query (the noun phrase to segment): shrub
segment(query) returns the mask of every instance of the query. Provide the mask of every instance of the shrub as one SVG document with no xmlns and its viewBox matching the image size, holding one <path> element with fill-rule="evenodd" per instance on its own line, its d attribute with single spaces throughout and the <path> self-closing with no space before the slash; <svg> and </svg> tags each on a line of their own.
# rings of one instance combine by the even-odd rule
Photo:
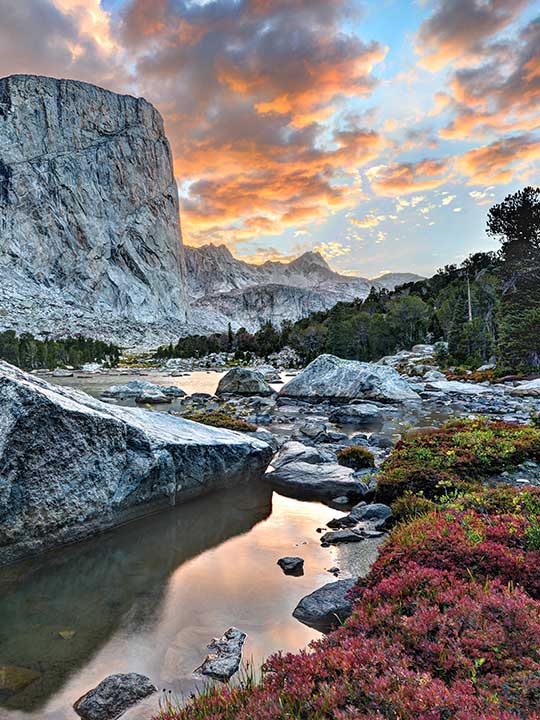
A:
<svg viewBox="0 0 540 720">
<path fill-rule="evenodd" d="M 213 412 L 196 411 L 192 413 L 184 415 L 184 418 L 196 422 L 206 425 L 233 430 L 241 432 L 253 432 L 257 430 L 256 426 L 240 419 L 219 411 Z"/>
<path fill-rule="evenodd" d="M 538 569 L 540 562 L 540 553 L 531 542 L 531 528 L 536 527 L 537 515 L 529 517 L 522 514 L 502 515 L 488 515 L 469 510 L 465 511 L 450 508 L 431 513 L 395 530 L 372 569 L 370 576 L 372 582 L 391 575 L 408 562 L 415 562 L 425 567 L 448 571 L 478 580 L 498 578 L 504 583 L 518 584 L 533 597 L 540 598 L 540 576 Z"/>
<path fill-rule="evenodd" d="M 375 463 L 374 455 L 367 449 L 361 446 L 353 446 L 340 450 L 337 454 L 337 460 L 340 465 L 357 470 L 374 467 Z"/>
<path fill-rule="evenodd" d="M 540 459 L 540 429 L 523 425 L 482 419 L 450 421 L 437 430 L 419 431 L 409 434 L 397 444 L 389 458 L 384 463 L 378 481 L 378 492 L 383 500 L 392 502 L 406 492 L 421 493 L 428 499 L 436 499 L 454 492 L 467 492 L 476 488 L 481 481 L 510 468 L 528 459 L 536 461 Z"/>
</svg>

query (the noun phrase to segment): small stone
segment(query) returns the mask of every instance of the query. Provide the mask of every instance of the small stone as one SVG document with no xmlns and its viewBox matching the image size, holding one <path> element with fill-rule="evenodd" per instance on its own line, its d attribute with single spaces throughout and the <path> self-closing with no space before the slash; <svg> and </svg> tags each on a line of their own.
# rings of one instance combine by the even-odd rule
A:
<svg viewBox="0 0 540 720">
<path fill-rule="evenodd" d="M 283 557 L 276 562 L 286 575 L 300 576 L 304 574 L 304 562 L 303 558 L 297 557 Z"/>
<path fill-rule="evenodd" d="M 193 672 L 209 676 L 215 679 L 223 681 L 229 680 L 239 669 L 241 660 L 244 643 L 247 636 L 245 633 L 231 626 L 221 638 L 213 640 L 208 646 L 209 653 L 200 667 Z"/>
<path fill-rule="evenodd" d="M 62 639 L 66 640 L 70 640 L 74 638 L 76 634 L 76 631 L 67 629 L 58 632 L 58 634 Z"/>
<path fill-rule="evenodd" d="M 0 697 L 5 695 L 9 696 L 20 692 L 41 677 L 40 673 L 28 668 L 13 666 L 0 666 Z"/>
<path fill-rule="evenodd" d="M 127 710 L 145 698 L 157 691 L 157 689 L 146 676 L 134 673 L 129 674 L 118 674 L 107 677 L 95 688 L 88 692 L 75 702 L 73 706 L 78 715 L 84 720 L 116 720 Z"/>
<path fill-rule="evenodd" d="M 321 538 L 321 543 L 328 545 L 332 544 L 353 543 L 361 542 L 364 538 L 363 534 L 353 529 L 344 529 L 325 533 Z"/>
</svg>

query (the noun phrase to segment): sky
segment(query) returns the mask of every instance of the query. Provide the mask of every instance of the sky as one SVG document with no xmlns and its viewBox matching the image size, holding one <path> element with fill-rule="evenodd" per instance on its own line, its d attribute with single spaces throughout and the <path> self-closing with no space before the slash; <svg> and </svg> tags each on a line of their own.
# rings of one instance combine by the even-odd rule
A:
<svg viewBox="0 0 540 720">
<path fill-rule="evenodd" d="M 225 243 L 236 256 L 252 261 L 287 260 L 309 250 L 319 250 L 339 272 L 370 277 L 393 270 L 428 274 L 448 263 L 459 262 L 472 252 L 497 248 L 484 231 L 489 207 L 524 185 L 538 185 L 540 165 L 540 3 L 536 0 L 0 0 L 0 75 L 31 73 L 83 80 L 120 92 L 144 96 L 162 112 L 172 149 L 180 197 L 184 242 L 193 245 Z"/>
</svg>

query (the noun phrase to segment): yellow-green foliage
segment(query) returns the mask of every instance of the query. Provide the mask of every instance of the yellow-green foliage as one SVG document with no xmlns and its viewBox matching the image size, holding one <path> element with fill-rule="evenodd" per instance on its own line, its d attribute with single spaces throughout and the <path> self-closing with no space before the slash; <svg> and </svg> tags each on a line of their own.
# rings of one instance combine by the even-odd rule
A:
<svg viewBox="0 0 540 720">
<path fill-rule="evenodd" d="M 361 446 L 352 446 L 342 450 L 337 453 L 337 460 L 340 465 L 357 470 L 374 467 L 375 463 L 373 454 L 365 448 Z"/>
<path fill-rule="evenodd" d="M 233 430 L 241 432 L 251 432 L 256 431 L 257 427 L 252 424 L 240 419 L 219 411 L 213 412 L 196 411 L 192 413 L 185 415 L 185 419 L 191 420 L 205 425 Z"/>
<path fill-rule="evenodd" d="M 438 430 L 420 431 L 408 435 L 397 444 L 389 458 L 384 463 L 378 481 L 378 491 L 381 498 L 391 502 L 408 492 L 422 495 L 428 499 L 435 499 L 456 491 L 464 492 L 474 490 L 481 481 L 493 475 L 512 468 L 526 460 L 540 461 L 540 429 L 529 426 L 475 419 L 450 421 Z"/>
</svg>

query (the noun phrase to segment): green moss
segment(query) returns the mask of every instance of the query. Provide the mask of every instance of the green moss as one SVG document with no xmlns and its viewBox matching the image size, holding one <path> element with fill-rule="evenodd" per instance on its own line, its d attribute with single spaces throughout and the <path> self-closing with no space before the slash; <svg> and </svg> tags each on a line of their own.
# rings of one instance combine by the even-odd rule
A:
<svg viewBox="0 0 540 720">
<path fill-rule="evenodd" d="M 257 430 L 257 426 L 222 412 L 211 412 L 197 411 L 184 416 L 186 419 L 206 425 L 233 430 L 241 432 L 253 432 Z"/>
<path fill-rule="evenodd" d="M 384 463 L 378 481 L 378 490 L 380 497 L 392 503 L 406 493 L 421 494 L 430 501 L 459 492 L 470 492 L 478 488 L 482 482 L 491 476 L 509 469 L 527 460 L 540 461 L 540 429 L 534 427 L 502 422 L 494 422 L 483 419 L 450 421 L 437 430 L 419 431 L 408 435 L 397 444 L 391 455 Z"/>
<path fill-rule="evenodd" d="M 352 446 L 342 450 L 337 453 L 337 460 L 340 465 L 357 470 L 374 467 L 375 461 L 373 454 L 365 448 L 360 446 Z"/>
</svg>

